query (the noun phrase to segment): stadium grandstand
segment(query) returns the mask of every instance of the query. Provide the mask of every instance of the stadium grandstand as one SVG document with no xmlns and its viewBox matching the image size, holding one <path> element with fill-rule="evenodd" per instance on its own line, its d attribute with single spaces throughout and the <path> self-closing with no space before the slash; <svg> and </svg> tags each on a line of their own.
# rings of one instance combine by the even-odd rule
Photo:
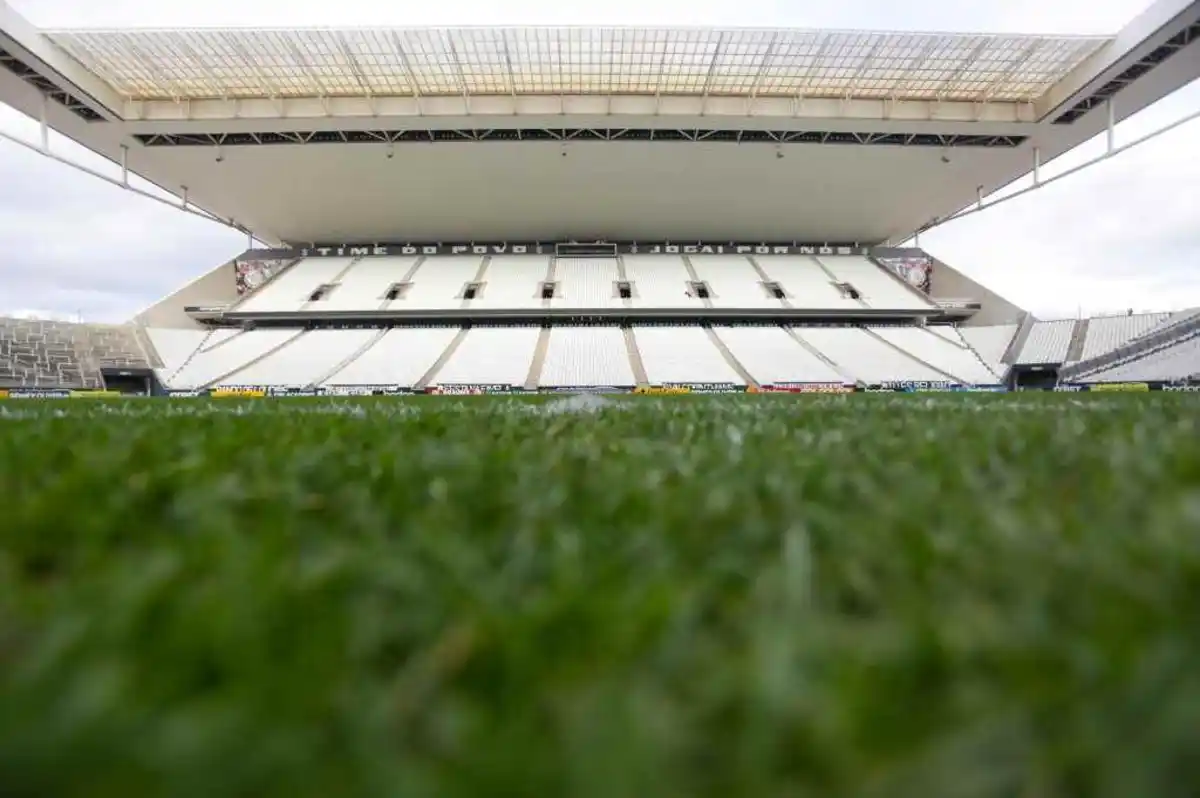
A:
<svg viewBox="0 0 1200 798">
<path fill-rule="evenodd" d="M 245 232 L 248 249 L 118 326 L 24 319 L 0 319 L 0 387 L 15 395 L 97 389 L 156 394 L 600 391 L 832 391 L 943 388 L 971 390 L 1140 383 L 1155 387 L 1191 384 L 1200 374 L 1200 312 L 1041 320 L 920 248 L 920 232 L 988 205 L 983 198 L 1031 173 L 1037 190 L 1041 166 L 1103 132 L 1130 116 L 1200 75 L 1200 3 L 1162 0 L 1109 36 L 978 35 L 799 30 L 566 28 L 274 30 L 37 30 L 0 1 L 0 100 L 121 165 L 124 189 L 134 173 L 176 196 L 178 208 Z"/>
</svg>

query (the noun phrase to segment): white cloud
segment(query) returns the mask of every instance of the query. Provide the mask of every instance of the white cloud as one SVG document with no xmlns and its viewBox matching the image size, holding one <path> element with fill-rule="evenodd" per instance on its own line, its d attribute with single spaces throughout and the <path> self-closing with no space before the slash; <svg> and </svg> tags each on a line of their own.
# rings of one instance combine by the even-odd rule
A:
<svg viewBox="0 0 1200 798">
<path fill-rule="evenodd" d="M 1193 265 L 1200 245 L 1200 161 L 1190 157 L 1199 122 L 1081 173 L 980 214 L 947 225 L 922 237 L 924 247 L 1026 308 L 1051 316 L 1131 307 L 1167 309 L 1200 304 L 1200 275 Z M 545 24 L 714 25 L 1081 33 L 1111 33 L 1140 11 L 1147 0 L 1007 0 L 1003 3 L 962 0 L 903 4 L 873 0 L 844 0 L 838 3 L 799 3 L 794 0 L 656 0 L 611 0 L 605 3 L 565 3 L 546 0 L 441 0 L 437 3 L 397 3 L 380 0 L 259 0 L 208 0 L 199 4 L 128 0 L 8 0 L 17 11 L 42 27 Z M 242 236 L 110 186 L 0 140 L 0 233 L 6 257 L 0 264 L 0 311 L 34 307 L 53 314 L 81 313 L 88 319 L 121 319 L 241 250 Z M 1191 111 L 1200 99 L 1199 83 L 1119 127 L 1123 142 Z M 37 125 L 0 106 L 0 129 L 36 139 Z M 116 167 L 55 136 L 54 147 L 114 176 Z M 1102 151 L 1104 142 L 1094 142 L 1045 169 L 1047 176 Z"/>
</svg>

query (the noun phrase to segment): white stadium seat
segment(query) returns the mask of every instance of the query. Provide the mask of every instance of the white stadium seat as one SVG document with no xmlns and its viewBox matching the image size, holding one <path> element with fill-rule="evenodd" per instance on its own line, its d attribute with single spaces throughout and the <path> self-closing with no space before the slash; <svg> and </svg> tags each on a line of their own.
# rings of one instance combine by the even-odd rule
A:
<svg viewBox="0 0 1200 798">
<path fill-rule="evenodd" d="M 847 380 L 837 371 L 803 346 L 784 329 L 777 326 L 717 326 L 714 330 L 733 356 L 761 386 L 786 383 L 843 383 Z"/>
<path fill-rule="evenodd" d="M 305 258 L 287 268 L 252 293 L 237 306 L 239 312 L 297 312 L 307 305 L 313 292 L 323 285 L 330 284 L 354 261 L 349 258 Z"/>
<path fill-rule="evenodd" d="M 548 347 L 538 383 L 542 387 L 594 386 L 633 387 L 636 382 L 630 361 L 624 333 L 618 326 L 591 326 L 587 327 L 557 326 L 551 329 Z"/>
<path fill-rule="evenodd" d="M 1066 361 L 1076 323 L 1074 319 L 1067 320 L 1041 321 L 1034 324 L 1017 358 L 1017 364 L 1039 365 L 1044 364 L 1060 364 Z"/>
<path fill-rule="evenodd" d="M 1080 360 L 1085 361 L 1108 353 L 1154 329 L 1171 317 L 1171 313 L 1148 313 L 1144 314 L 1095 317 L 1089 320 Z"/>
<path fill-rule="evenodd" d="M 860 292 L 862 300 L 872 309 L 907 310 L 918 310 L 932 307 L 930 302 L 890 272 L 863 257 L 855 256 L 824 256 L 819 259 L 838 281 L 850 284 Z"/>
<path fill-rule="evenodd" d="M 220 380 L 217 385 L 271 386 L 301 388 L 319 383 L 333 370 L 357 353 L 380 333 L 378 329 L 330 329 L 306 331 L 275 351 Z"/>
<path fill-rule="evenodd" d="M 627 279 L 631 281 L 634 294 L 631 307 L 642 309 L 660 308 L 667 309 L 690 309 L 701 310 L 706 307 L 703 300 L 688 295 L 688 287 L 691 277 L 681 257 L 665 255 L 626 255 L 622 258 Z"/>
<path fill-rule="evenodd" d="M 569 309 L 606 308 L 622 308 L 625 302 L 617 295 L 616 284 L 620 279 L 617 260 L 613 258 L 560 258 L 555 261 L 554 273 L 558 288 L 555 298 L 551 302 L 551 307 Z"/>
<path fill-rule="evenodd" d="M 368 257 L 360 260 L 340 278 L 338 286 L 329 296 L 313 306 L 314 310 L 325 311 L 377 310 L 388 305 L 386 294 L 392 286 L 401 282 L 416 263 L 416 257 Z"/>
<path fill-rule="evenodd" d="M 712 306 L 719 308 L 768 308 L 779 309 L 784 307 L 781 300 L 770 296 L 763 285 L 763 280 L 749 259 L 744 256 L 703 255 L 689 257 L 698 279 L 708 284 L 712 295 Z"/>
<path fill-rule="evenodd" d="M 792 307 L 799 309 L 861 310 L 862 306 L 859 302 L 842 294 L 834 285 L 835 281 L 813 258 L 805 256 L 761 256 L 756 259 L 763 270 L 771 280 L 779 283 L 784 290 Z"/>
<path fill-rule="evenodd" d="M 999 375 L 1003 375 L 1008 368 L 1002 360 L 1018 330 L 1018 324 L 1005 324 L 1004 325 L 964 326 L 957 328 L 960 335 L 980 356 L 988 366 Z"/>
<path fill-rule="evenodd" d="M 996 376 L 972 350 L 968 348 L 962 340 L 953 341 L 939 334 L 920 327 L 881 327 L 869 327 L 872 332 L 913 357 L 955 378 L 957 382 L 967 385 L 993 385 L 999 382 Z"/>
<path fill-rule="evenodd" d="M 1084 377 L 1084 382 L 1136 382 L 1180 380 L 1200 376 L 1200 333 L 1195 333 L 1167 347 L 1150 352 L 1135 360 L 1120 365 L 1108 370 Z"/>
<path fill-rule="evenodd" d="M 746 383 L 729 364 L 713 343 L 705 329 L 693 326 L 634 326 L 634 336 L 648 380 L 651 384 L 682 383 L 727 383 L 740 385 Z"/>
<path fill-rule="evenodd" d="M 391 311 L 446 309 L 460 307 L 462 292 L 466 284 L 475 280 L 482 263 L 481 256 L 449 256 L 424 259 L 411 279 L 411 285 L 402 297 L 386 304 L 385 309 Z"/>
<path fill-rule="evenodd" d="M 804 340 L 845 371 L 863 383 L 870 384 L 897 382 L 947 382 L 949 378 L 899 351 L 864 329 L 849 327 L 807 327 L 793 329 Z"/>
<path fill-rule="evenodd" d="M 162 364 L 160 375 L 170 376 L 181 367 L 209 336 L 210 331 L 197 329 L 147 328 L 146 333 Z"/>
<path fill-rule="evenodd" d="M 177 389 L 195 389 L 208 386 L 237 370 L 242 369 L 301 334 L 303 330 L 291 329 L 263 329 L 242 331 L 232 330 L 220 330 L 208 339 L 202 348 L 193 354 L 185 366 L 169 378 L 170 387 Z"/>
<path fill-rule="evenodd" d="M 524 385 L 530 369 L 541 328 L 532 326 L 510 327 L 476 327 L 468 330 L 454 353 L 434 377 L 434 384 Z"/>
<path fill-rule="evenodd" d="M 928 325 L 925 329 L 943 339 L 959 346 L 963 346 L 964 342 L 955 327 L 950 325 L 938 324 L 940 325 Z"/>
<path fill-rule="evenodd" d="M 550 260 L 547 256 L 526 255 L 492 257 L 484 274 L 482 291 L 478 298 L 467 302 L 467 307 L 473 310 L 538 308 L 542 306 L 540 287 L 546 281 L 550 266 Z"/>
<path fill-rule="evenodd" d="M 325 385 L 372 385 L 413 387 L 431 369 L 461 330 L 457 327 L 399 327 L 389 330 L 361 355 L 325 380 Z"/>
</svg>

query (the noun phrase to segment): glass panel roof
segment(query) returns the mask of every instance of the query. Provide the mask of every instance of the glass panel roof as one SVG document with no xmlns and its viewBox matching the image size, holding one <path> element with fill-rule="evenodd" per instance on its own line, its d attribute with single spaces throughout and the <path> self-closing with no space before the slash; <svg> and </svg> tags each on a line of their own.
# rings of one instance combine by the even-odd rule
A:
<svg viewBox="0 0 1200 798">
<path fill-rule="evenodd" d="M 735 29 L 597 28 L 470 28 L 446 29 L 50 31 L 49 38 L 129 100 L 173 99 L 602 94 L 859 98 L 1017 102 L 1034 100 L 1112 38 L 1086 37 Z"/>
</svg>

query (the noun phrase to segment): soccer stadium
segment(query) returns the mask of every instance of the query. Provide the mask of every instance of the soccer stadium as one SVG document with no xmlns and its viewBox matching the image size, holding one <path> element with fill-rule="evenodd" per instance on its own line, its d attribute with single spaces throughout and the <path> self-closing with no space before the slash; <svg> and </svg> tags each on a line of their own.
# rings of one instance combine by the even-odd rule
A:
<svg viewBox="0 0 1200 798">
<path fill-rule="evenodd" d="M 121 168 L 120 187 L 244 233 L 247 248 L 119 325 L 0 317 L 0 585 L 0 783 L 17 795 L 711 794 L 715 795 L 1194 796 L 1200 638 L 1185 628 L 1200 608 L 1200 430 L 1200 310 L 1040 319 L 921 247 L 921 234 L 992 205 L 991 196 L 1025 178 L 1039 191 L 1045 165 L 1101 135 L 1116 158 L 1113 127 L 1200 77 L 1200 1 L 1158 0 L 1117 32 L 1090 36 L 727 28 L 38 29 L 0 1 L 0 101 L 42 124 L 42 143 L 0 139 L 50 157 L 49 133 L 62 134 Z"/>
</svg>

